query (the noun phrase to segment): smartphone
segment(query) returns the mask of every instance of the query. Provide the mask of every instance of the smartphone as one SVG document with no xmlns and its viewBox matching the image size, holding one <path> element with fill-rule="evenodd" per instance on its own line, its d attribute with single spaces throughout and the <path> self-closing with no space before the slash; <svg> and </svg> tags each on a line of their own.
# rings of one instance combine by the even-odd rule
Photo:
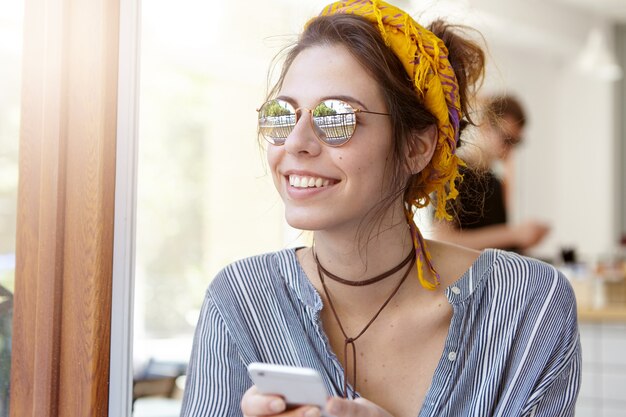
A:
<svg viewBox="0 0 626 417">
<path fill-rule="evenodd" d="M 281 396 L 285 399 L 287 406 L 313 405 L 323 409 L 328 398 L 328 394 L 319 373 L 315 370 L 310 368 L 279 365 L 254 362 L 248 365 L 248 372 L 250 377 L 261 393 L 266 394 L 273 394 Z"/>
</svg>

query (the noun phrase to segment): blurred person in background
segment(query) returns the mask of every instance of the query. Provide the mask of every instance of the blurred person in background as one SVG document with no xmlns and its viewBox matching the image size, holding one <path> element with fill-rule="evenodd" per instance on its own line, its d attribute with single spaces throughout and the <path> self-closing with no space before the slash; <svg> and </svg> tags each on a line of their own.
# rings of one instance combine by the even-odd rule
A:
<svg viewBox="0 0 626 417">
<path fill-rule="evenodd" d="M 516 98 L 510 95 L 494 95 L 484 99 L 482 106 L 482 121 L 479 125 L 475 141 L 462 156 L 468 166 L 460 169 L 464 179 L 458 184 L 459 196 L 451 206 L 451 211 L 455 213 L 451 221 L 435 221 L 435 236 L 439 239 L 475 249 L 496 248 L 524 252 L 541 242 L 550 229 L 546 224 L 535 220 L 527 220 L 517 224 L 511 224 L 509 212 L 512 204 L 513 174 L 513 151 L 522 141 L 527 118 L 522 105 Z"/>
</svg>

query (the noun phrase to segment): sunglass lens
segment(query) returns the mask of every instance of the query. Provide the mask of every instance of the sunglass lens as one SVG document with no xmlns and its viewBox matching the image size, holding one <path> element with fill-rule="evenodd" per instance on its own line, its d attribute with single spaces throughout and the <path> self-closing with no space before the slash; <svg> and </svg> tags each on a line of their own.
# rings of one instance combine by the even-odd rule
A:
<svg viewBox="0 0 626 417">
<path fill-rule="evenodd" d="M 295 110 L 291 104 L 283 100 L 278 99 L 274 99 L 265 103 L 258 111 L 258 121 L 259 133 L 269 142 L 274 145 L 282 145 L 295 126 L 296 122 L 296 117 Z"/>
<path fill-rule="evenodd" d="M 356 125 L 356 117 L 354 109 L 347 103 L 340 100 L 332 99 L 324 101 L 314 108 L 312 114 L 317 136 L 326 143 L 331 146 L 340 146 L 347 142 L 351 137 L 354 132 Z"/>
</svg>

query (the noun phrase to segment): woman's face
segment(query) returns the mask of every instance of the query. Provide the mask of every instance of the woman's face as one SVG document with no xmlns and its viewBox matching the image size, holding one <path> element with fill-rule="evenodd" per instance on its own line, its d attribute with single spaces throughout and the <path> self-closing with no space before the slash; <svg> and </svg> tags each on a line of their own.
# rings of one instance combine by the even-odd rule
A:
<svg viewBox="0 0 626 417">
<path fill-rule="evenodd" d="M 309 112 L 303 110 L 295 127 L 282 146 L 268 145 L 267 156 L 275 185 L 284 202 L 287 222 L 293 227 L 304 230 L 354 231 L 372 208 L 382 199 L 391 193 L 385 171 L 391 168 L 391 155 L 392 145 L 390 116 L 358 113 L 356 129 L 351 139 L 341 147 L 330 147 L 319 141 L 315 135 Z M 278 97 L 289 102 L 296 108 L 312 109 L 323 100 L 329 98 L 339 98 L 356 108 L 383 113 L 387 111 L 383 98 L 375 81 L 343 46 L 326 46 L 308 47 L 296 57 L 286 75 Z"/>
</svg>

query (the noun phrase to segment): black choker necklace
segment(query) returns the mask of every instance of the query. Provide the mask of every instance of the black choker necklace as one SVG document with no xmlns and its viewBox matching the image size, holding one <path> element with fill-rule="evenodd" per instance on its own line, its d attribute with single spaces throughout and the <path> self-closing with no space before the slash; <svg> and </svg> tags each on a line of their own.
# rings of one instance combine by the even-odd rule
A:
<svg viewBox="0 0 626 417">
<path fill-rule="evenodd" d="M 324 268 L 319 261 L 316 253 L 313 249 L 313 255 L 316 263 L 319 269 L 329 278 L 335 281 L 345 285 L 354 286 L 364 286 L 372 284 L 382 280 L 394 274 L 403 268 L 408 263 L 415 258 L 415 251 L 411 250 L 406 258 L 399 264 L 395 267 L 379 275 L 372 278 L 366 280 L 358 281 L 347 280 L 337 276 L 331 273 Z"/>
</svg>

